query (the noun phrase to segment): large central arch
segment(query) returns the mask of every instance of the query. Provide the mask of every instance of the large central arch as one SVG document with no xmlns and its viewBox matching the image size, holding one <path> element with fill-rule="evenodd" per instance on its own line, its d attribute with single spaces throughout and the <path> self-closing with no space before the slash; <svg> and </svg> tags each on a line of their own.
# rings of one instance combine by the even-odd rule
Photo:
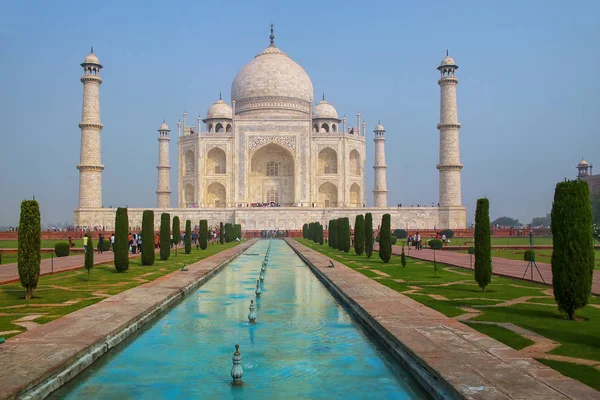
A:
<svg viewBox="0 0 600 400">
<path fill-rule="evenodd" d="M 295 168 L 294 157 L 288 150 L 277 144 L 271 143 L 254 152 L 251 159 L 248 191 L 249 195 L 249 202 L 254 203 L 266 203 L 276 199 L 281 206 L 288 206 L 294 203 Z"/>
</svg>

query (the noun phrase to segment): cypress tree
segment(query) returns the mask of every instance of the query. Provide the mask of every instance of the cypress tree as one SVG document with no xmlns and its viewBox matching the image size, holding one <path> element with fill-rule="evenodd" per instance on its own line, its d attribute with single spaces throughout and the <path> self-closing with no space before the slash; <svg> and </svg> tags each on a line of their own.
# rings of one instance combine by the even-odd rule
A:
<svg viewBox="0 0 600 400">
<path fill-rule="evenodd" d="M 142 249 L 141 259 L 142 265 L 149 266 L 154 264 L 155 260 L 154 237 L 154 212 L 151 210 L 146 210 L 143 212 L 142 225 Z"/>
<path fill-rule="evenodd" d="M 170 213 L 161 213 L 160 238 L 160 260 L 168 260 L 170 253 L 170 245 L 171 247 L 170 238 L 171 233 L 170 220 Z M 177 235 L 173 235 L 174 237 Z"/>
<path fill-rule="evenodd" d="M 191 252 L 191 222 L 190 220 L 186 220 L 185 239 L 185 254 L 190 254 Z"/>
<path fill-rule="evenodd" d="M 224 226 L 223 222 L 220 222 L 219 237 L 219 239 L 221 246 L 224 242 Z"/>
<path fill-rule="evenodd" d="M 205 250 L 207 247 L 207 241 L 208 229 L 207 220 L 200 220 L 199 225 L 199 245 L 202 250 Z"/>
<path fill-rule="evenodd" d="M 90 233 L 89 232 L 85 235 L 88 237 L 88 242 L 86 248 L 84 259 L 84 265 L 88 272 L 88 280 L 89 282 L 90 275 L 90 271 L 94 264 L 94 250 L 92 238 Z"/>
<path fill-rule="evenodd" d="M 322 245 L 323 245 L 324 241 L 324 231 L 323 226 L 319 223 L 318 231 L 319 235 L 319 244 Z"/>
<path fill-rule="evenodd" d="M 236 230 L 237 234 L 236 233 L 236 238 L 239 238 L 241 242 L 242 236 L 242 231 L 241 224 L 237 224 L 236 226 Z"/>
<path fill-rule="evenodd" d="M 364 230 L 365 240 L 365 251 L 368 258 L 370 258 L 373 252 L 373 236 L 372 213 L 366 213 L 365 218 L 365 226 Z"/>
<path fill-rule="evenodd" d="M 128 229 L 129 226 L 127 208 L 118 208 L 116 213 L 115 228 L 114 255 L 114 261 L 115 267 L 118 272 L 126 272 L 129 267 L 129 259 L 128 254 L 129 250 Z"/>
<path fill-rule="evenodd" d="M 402 267 L 406 267 L 406 260 L 404 248 L 404 243 L 402 246 L 401 261 L 401 263 Z"/>
<path fill-rule="evenodd" d="M 303 238 L 306 239 L 308 238 L 308 224 L 304 223 L 306 224 L 303 224 L 302 231 Z"/>
<path fill-rule="evenodd" d="M 329 234 L 330 238 L 331 246 L 334 249 L 338 249 L 337 240 L 337 230 L 338 220 L 336 219 L 332 219 L 330 225 L 330 230 Z"/>
<path fill-rule="evenodd" d="M 486 286 L 491 282 L 492 269 L 491 254 L 491 231 L 489 215 L 489 201 L 486 197 L 477 200 L 475 219 L 475 229 L 474 233 L 475 251 L 475 279 L 485 293 Z"/>
<path fill-rule="evenodd" d="M 180 220 L 178 216 L 174 216 L 173 218 L 172 225 L 172 229 L 173 243 L 176 247 L 176 252 L 178 244 L 181 242 L 181 233 Z"/>
<path fill-rule="evenodd" d="M 589 188 L 587 182 L 580 180 L 559 182 L 555 189 L 554 200 L 551 212 L 551 227 L 553 238 L 553 250 L 551 261 L 553 277 L 552 279 L 554 296 L 560 310 L 567 313 L 569 320 L 575 320 L 575 310 L 587 305 L 592 286 L 594 265 L 594 256 L 592 222 L 592 213 Z"/>
<path fill-rule="evenodd" d="M 391 218 L 390 214 L 383 214 L 380 232 L 379 237 L 379 255 L 381 259 L 384 263 L 388 263 L 391 258 L 391 222 Z"/>
<path fill-rule="evenodd" d="M 338 238 L 341 241 L 339 249 L 347 253 L 349 252 L 351 245 L 351 234 L 350 229 L 349 218 L 345 217 L 340 219 L 341 221 L 341 229 L 339 229 Z"/>
<path fill-rule="evenodd" d="M 354 243 L 355 253 L 358 255 L 363 255 L 365 248 L 365 233 L 364 228 L 365 230 L 364 215 L 357 215 L 355 219 L 354 239 Z"/>
<path fill-rule="evenodd" d="M 225 242 L 228 243 L 232 241 L 231 236 L 232 238 L 232 227 L 231 223 L 226 223 L 225 226 Z"/>
<path fill-rule="evenodd" d="M 39 205 L 36 200 L 24 200 L 21 204 L 21 208 L 18 235 L 18 272 L 21 285 L 26 289 L 26 293 L 25 300 L 31 300 L 33 289 L 37 288 L 40 271 L 41 249 L 41 227 Z"/>
<path fill-rule="evenodd" d="M 328 245 L 331 249 L 332 246 L 331 237 L 331 230 L 332 220 L 329 220 L 328 223 L 328 238 L 327 243 L 328 241 Z"/>
</svg>

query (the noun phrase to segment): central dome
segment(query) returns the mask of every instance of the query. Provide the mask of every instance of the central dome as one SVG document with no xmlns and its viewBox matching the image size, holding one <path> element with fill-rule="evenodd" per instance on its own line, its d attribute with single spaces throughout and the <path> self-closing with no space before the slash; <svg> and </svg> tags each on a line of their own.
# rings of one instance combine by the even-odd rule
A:
<svg viewBox="0 0 600 400">
<path fill-rule="evenodd" d="M 238 72 L 232 84 L 231 91 L 231 99 L 236 102 L 236 114 L 243 112 L 260 109 L 277 109 L 297 111 L 308 113 L 313 97 L 313 86 L 310 78 L 304 69 L 274 45 L 271 44 Z"/>
</svg>

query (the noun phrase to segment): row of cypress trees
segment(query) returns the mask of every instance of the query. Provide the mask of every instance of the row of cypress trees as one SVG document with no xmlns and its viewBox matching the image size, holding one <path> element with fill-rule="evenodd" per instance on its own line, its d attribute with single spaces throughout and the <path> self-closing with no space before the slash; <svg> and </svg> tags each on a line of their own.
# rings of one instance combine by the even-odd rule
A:
<svg viewBox="0 0 600 400">
<path fill-rule="evenodd" d="M 303 238 L 311 240 L 322 245 L 324 242 L 324 229 L 322 225 L 318 222 L 311 222 L 311 223 L 303 225 Z"/>
</svg>

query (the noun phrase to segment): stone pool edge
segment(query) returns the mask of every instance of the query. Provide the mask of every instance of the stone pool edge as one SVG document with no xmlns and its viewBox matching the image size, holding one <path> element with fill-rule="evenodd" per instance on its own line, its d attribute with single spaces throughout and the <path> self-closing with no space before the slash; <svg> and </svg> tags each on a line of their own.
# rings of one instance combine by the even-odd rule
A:
<svg viewBox="0 0 600 400">
<path fill-rule="evenodd" d="M 188 272 L 175 271 L 152 281 L 125 291 L 29 331 L 23 333 L 8 341 L 0 347 L 0 366 L 5 371 L 0 377 L 0 398 L 43 399 L 72 379 L 104 354 L 160 315 L 180 302 L 191 292 L 204 284 L 257 241 L 252 239 L 187 266 Z M 19 364 L 18 349 L 36 343 L 35 334 L 41 331 L 44 335 L 37 345 L 47 347 L 52 345 L 47 340 L 68 328 L 69 324 L 62 324 L 66 320 L 76 323 L 80 320 L 76 314 L 87 314 L 97 312 L 101 324 L 105 324 L 111 316 L 116 320 L 113 327 L 106 327 L 107 331 L 95 335 L 87 336 L 88 340 L 78 341 L 76 337 L 71 337 L 75 344 L 67 344 L 68 340 L 53 347 L 65 347 L 65 351 L 58 350 L 56 357 L 51 350 L 44 360 L 50 360 L 43 367 L 38 366 L 37 373 L 13 374 L 6 367 L 12 365 L 16 371 L 24 366 Z M 130 315 L 103 315 L 102 308 L 112 308 L 121 304 L 129 310 Z M 149 295 L 141 292 L 149 289 L 156 289 Z M 31 358 L 27 364 L 32 364 L 39 361 Z M 20 378 L 21 382 L 16 382 L 12 379 Z"/>
<path fill-rule="evenodd" d="M 386 347 L 433 397 L 439 399 L 465 398 L 470 399 L 508 399 L 517 398 L 540 399 L 566 399 L 589 398 L 600 399 L 600 393 L 581 383 L 565 376 L 528 357 L 521 356 L 517 351 L 463 324 L 421 304 L 338 262 L 291 239 L 286 239 L 287 243 L 335 297 L 342 301 L 363 326 L 381 340 Z M 329 260 L 334 261 L 335 268 L 329 268 Z"/>
</svg>

